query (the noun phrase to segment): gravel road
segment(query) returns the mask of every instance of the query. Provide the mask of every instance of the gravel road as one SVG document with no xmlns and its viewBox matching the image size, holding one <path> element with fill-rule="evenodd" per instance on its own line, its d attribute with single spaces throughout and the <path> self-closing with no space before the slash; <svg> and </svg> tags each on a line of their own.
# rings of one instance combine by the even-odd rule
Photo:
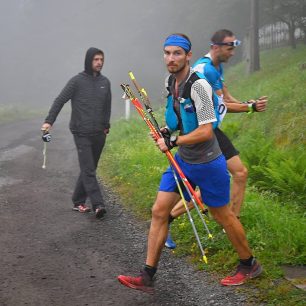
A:
<svg viewBox="0 0 306 306">
<path fill-rule="evenodd" d="M 168 249 L 164 250 L 159 268 L 155 294 L 151 295 L 126 288 L 117 281 L 117 274 L 137 273 L 142 266 L 145 258 L 147 225 L 135 219 L 122 206 L 119 198 L 108 188 L 102 185 L 107 203 L 108 215 L 102 220 L 96 220 L 93 214 L 82 214 L 72 211 L 71 195 L 78 172 L 77 158 L 67 121 L 63 119 L 59 120 L 52 131 L 53 139 L 48 145 L 46 170 L 42 169 L 42 152 L 43 146 L 39 129 L 42 122 L 38 119 L 0 125 L 0 256 L 2 260 L 0 267 L 0 306 L 39 305 L 45 306 L 58 305 L 63 306 L 102 305 L 248 305 L 246 297 L 232 288 L 221 287 L 217 279 L 202 271 L 196 271 L 182 259 L 175 258 Z"/>
</svg>

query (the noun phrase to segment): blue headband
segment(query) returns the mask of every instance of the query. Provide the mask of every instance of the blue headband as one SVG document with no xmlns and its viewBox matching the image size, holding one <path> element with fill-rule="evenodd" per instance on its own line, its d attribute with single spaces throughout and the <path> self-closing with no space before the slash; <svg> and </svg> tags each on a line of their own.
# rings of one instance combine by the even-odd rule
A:
<svg viewBox="0 0 306 306">
<path fill-rule="evenodd" d="M 185 38 L 181 36 L 177 35 L 171 35 L 165 39 L 164 47 L 169 46 L 177 46 L 182 48 L 187 52 L 189 52 L 191 49 L 191 43 Z"/>
</svg>

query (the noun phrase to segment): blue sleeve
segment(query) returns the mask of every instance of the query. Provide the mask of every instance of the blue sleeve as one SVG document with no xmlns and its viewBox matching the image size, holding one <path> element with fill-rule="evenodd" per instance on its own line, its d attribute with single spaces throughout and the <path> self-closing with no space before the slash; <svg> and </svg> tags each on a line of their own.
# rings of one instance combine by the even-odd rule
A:
<svg viewBox="0 0 306 306">
<path fill-rule="evenodd" d="M 222 81 L 223 79 L 222 75 L 222 71 L 221 69 L 221 73 L 214 67 L 211 65 L 205 65 L 204 70 L 204 75 L 211 85 L 214 91 L 218 90 L 223 89 L 223 85 Z"/>
</svg>

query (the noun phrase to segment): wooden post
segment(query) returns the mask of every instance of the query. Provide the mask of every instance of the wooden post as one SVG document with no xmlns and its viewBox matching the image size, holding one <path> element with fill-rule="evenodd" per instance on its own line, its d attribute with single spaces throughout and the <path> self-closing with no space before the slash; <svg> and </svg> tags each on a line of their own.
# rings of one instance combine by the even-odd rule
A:
<svg viewBox="0 0 306 306">
<path fill-rule="evenodd" d="M 130 119 L 130 101 L 131 100 L 127 99 L 125 101 L 125 119 L 128 120 Z"/>
</svg>

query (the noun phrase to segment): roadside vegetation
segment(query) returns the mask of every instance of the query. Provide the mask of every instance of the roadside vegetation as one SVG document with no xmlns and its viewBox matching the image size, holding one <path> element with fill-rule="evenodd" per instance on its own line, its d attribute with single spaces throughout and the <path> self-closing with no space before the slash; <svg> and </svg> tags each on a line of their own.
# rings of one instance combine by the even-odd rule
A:
<svg viewBox="0 0 306 306">
<path fill-rule="evenodd" d="M 241 216 L 241 220 L 245 227 L 250 244 L 256 256 L 263 265 L 265 270 L 263 276 L 237 289 L 242 291 L 253 292 L 249 299 L 259 304 L 263 301 L 269 305 L 305 305 L 305 292 L 296 288 L 283 278 L 282 265 L 306 266 L 306 260 L 306 143 L 305 139 L 306 77 L 305 63 L 306 45 L 299 45 L 297 49 L 283 48 L 262 52 L 261 57 L 261 70 L 249 77 L 245 76 L 243 63 L 227 69 L 226 80 L 232 94 L 242 100 L 246 100 L 264 95 L 269 95 L 268 111 L 261 114 L 228 114 L 222 128 L 230 137 L 241 153 L 241 157 L 249 169 L 249 183 Z M 157 149 L 148 135 L 148 130 L 137 114 L 130 121 L 120 120 L 113 123 L 102 158 L 99 170 L 100 176 L 118 192 L 127 208 L 140 218 L 144 220 L 150 219 L 151 208 L 159 185 L 160 176 L 167 165 L 167 160 Z M 183 216 L 173 222 L 172 231 L 173 237 L 178 246 L 174 252 L 177 256 L 186 256 L 198 268 L 217 273 L 219 278 L 233 270 L 237 262 L 237 258 L 220 226 L 210 219 L 206 220 L 214 238 L 209 240 L 198 218 L 193 210 L 194 220 L 202 235 L 202 242 L 207 254 L 209 265 L 203 263 L 187 216 Z M 163 122 L 163 109 L 156 111 L 159 122 Z M 259 290 L 247 290 L 254 287 Z M 299 282 L 306 282 L 300 278 Z"/>
</svg>

